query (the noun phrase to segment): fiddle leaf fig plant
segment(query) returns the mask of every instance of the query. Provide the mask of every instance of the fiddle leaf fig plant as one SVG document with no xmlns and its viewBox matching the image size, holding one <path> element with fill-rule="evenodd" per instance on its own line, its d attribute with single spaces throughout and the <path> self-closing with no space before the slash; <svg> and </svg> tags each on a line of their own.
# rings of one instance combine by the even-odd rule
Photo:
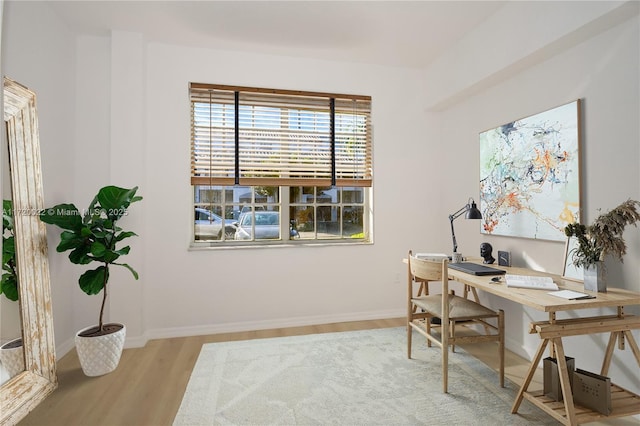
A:
<svg viewBox="0 0 640 426">
<path fill-rule="evenodd" d="M 569 237 L 575 237 L 578 243 L 573 252 L 573 264 L 578 267 L 588 267 L 604 260 L 605 255 L 612 255 L 623 263 L 623 257 L 626 253 L 627 247 L 622 235 L 627 224 L 637 226 L 636 222 L 640 221 L 640 214 L 638 210 L 640 206 L 639 201 L 629 199 L 610 211 L 599 215 L 592 224 L 588 226 L 578 223 L 569 224 L 565 228 L 565 234 Z"/>
<path fill-rule="evenodd" d="M 0 294 L 4 294 L 10 301 L 17 301 L 19 297 L 18 288 L 18 282 L 16 258 L 13 212 L 12 200 L 3 200 L 3 223 L 2 228 L 3 232 L 2 253 L 2 277 L 0 281 Z"/>
<path fill-rule="evenodd" d="M 119 247 L 121 242 L 127 238 L 138 235 L 131 231 L 125 231 L 117 225 L 118 221 L 129 213 L 129 205 L 143 199 L 136 195 L 138 187 L 128 189 L 115 186 L 107 186 L 101 188 L 90 204 L 87 210 L 81 213 L 74 204 L 60 204 L 44 210 L 40 215 L 40 219 L 47 224 L 56 225 L 64 231 L 60 234 L 60 242 L 57 247 L 58 252 L 70 251 L 68 256 L 71 263 L 84 265 L 95 261 L 101 265 L 96 268 L 88 270 L 79 277 L 79 286 L 87 295 L 103 294 L 98 326 L 99 331 L 104 330 L 103 317 L 105 304 L 107 297 L 107 288 L 111 266 L 121 266 L 129 270 L 137 281 L 139 275 L 130 265 L 121 262 L 121 257 L 128 254 L 130 250 L 129 246 Z"/>
</svg>

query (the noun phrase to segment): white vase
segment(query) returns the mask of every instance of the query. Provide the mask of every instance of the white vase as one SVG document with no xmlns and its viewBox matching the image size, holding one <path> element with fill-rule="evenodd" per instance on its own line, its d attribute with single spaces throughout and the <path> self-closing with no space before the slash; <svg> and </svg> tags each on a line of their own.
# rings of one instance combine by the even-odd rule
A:
<svg viewBox="0 0 640 426">
<path fill-rule="evenodd" d="M 607 288 L 606 277 L 604 263 L 602 262 L 596 262 L 595 264 L 586 266 L 584 268 L 583 280 L 584 284 L 584 288 L 586 291 L 601 292 L 606 292 Z"/>
<path fill-rule="evenodd" d="M 75 340 L 76 348 L 82 369 L 85 375 L 90 376 L 100 376 L 112 372 L 118 365 L 123 350 L 126 334 L 126 327 L 121 324 L 116 324 L 122 328 L 112 333 L 100 336 L 84 337 L 80 335 L 95 326 L 88 327 L 79 331 L 76 335 Z"/>
<path fill-rule="evenodd" d="M 9 378 L 13 377 L 25 370 L 24 352 L 22 342 L 22 338 L 18 338 L 7 342 L 0 347 L 0 363 L 2 363 L 3 368 L 7 373 Z"/>
</svg>

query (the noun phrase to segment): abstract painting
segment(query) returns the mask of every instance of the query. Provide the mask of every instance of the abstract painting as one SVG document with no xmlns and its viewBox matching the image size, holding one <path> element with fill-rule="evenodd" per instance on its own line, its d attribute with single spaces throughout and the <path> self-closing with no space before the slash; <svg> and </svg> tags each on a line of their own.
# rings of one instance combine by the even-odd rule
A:
<svg viewBox="0 0 640 426">
<path fill-rule="evenodd" d="M 541 113 L 517 120 L 480 133 L 480 209 L 483 216 L 481 232 L 485 234 L 512 236 L 536 239 L 562 241 L 566 239 L 563 229 L 566 224 L 579 220 L 580 207 L 579 130 L 580 101 L 576 100 Z"/>
</svg>

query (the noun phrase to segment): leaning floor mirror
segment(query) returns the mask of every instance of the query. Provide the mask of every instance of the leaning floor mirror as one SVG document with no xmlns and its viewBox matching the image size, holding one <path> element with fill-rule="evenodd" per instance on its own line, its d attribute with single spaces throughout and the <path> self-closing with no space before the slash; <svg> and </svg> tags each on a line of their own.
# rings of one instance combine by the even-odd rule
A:
<svg viewBox="0 0 640 426">
<path fill-rule="evenodd" d="M 13 222 L 17 271 L 18 298 L 21 321 L 24 361 L 24 370 L 12 377 L 0 386 L 0 425 L 12 425 L 17 423 L 57 387 L 57 383 L 48 257 L 45 225 L 39 219 L 38 213 L 44 206 L 40 160 L 40 148 L 35 93 L 18 83 L 5 77 L 3 81 L 3 105 L 10 173 Z"/>
</svg>

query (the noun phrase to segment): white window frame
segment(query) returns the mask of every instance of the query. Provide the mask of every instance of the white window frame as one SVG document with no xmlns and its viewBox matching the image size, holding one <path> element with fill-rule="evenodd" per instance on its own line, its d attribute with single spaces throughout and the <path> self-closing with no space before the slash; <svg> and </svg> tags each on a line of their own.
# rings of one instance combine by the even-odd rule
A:
<svg viewBox="0 0 640 426">
<path fill-rule="evenodd" d="M 198 224 L 192 227 L 192 247 L 207 247 L 250 245 L 352 243 L 372 243 L 372 150 L 370 108 L 370 97 L 364 96 L 252 88 L 190 83 L 190 93 L 192 117 L 191 148 L 193 207 L 209 208 L 223 218 L 217 217 L 218 223 L 237 225 L 238 200 L 231 201 L 231 215 L 226 193 L 240 187 L 249 188 L 252 195 L 250 206 L 262 206 L 261 202 L 256 202 L 253 195 L 256 186 L 273 186 L 279 189 L 278 202 L 267 208 L 280 211 L 280 239 L 229 240 L 227 236 L 212 237 L 199 235 Z M 315 196 L 313 203 L 289 203 L 289 191 L 291 187 L 322 188 L 343 194 L 343 188 L 355 187 L 362 192 L 362 203 L 346 202 L 342 199 L 319 203 Z M 312 233 L 308 232 L 309 222 L 305 228 L 307 232 L 289 231 L 290 207 L 312 207 Z M 201 187 L 226 188 L 222 193 L 223 202 L 201 201 L 197 192 Z M 350 229 L 357 231 L 361 220 L 362 231 L 349 234 L 346 224 L 344 206 L 354 207 L 363 214 Z M 319 208 L 331 206 L 331 219 L 325 226 L 337 223 L 338 229 L 331 225 L 332 232 L 320 233 Z M 330 151 L 326 147 L 316 153 L 316 149 L 330 142 Z M 256 104 L 241 104 L 243 93 L 248 101 Z M 353 116 L 347 109 L 353 103 Z M 203 123 L 203 112 L 208 116 Z M 256 167 L 254 172 L 246 167 Z"/>
</svg>

